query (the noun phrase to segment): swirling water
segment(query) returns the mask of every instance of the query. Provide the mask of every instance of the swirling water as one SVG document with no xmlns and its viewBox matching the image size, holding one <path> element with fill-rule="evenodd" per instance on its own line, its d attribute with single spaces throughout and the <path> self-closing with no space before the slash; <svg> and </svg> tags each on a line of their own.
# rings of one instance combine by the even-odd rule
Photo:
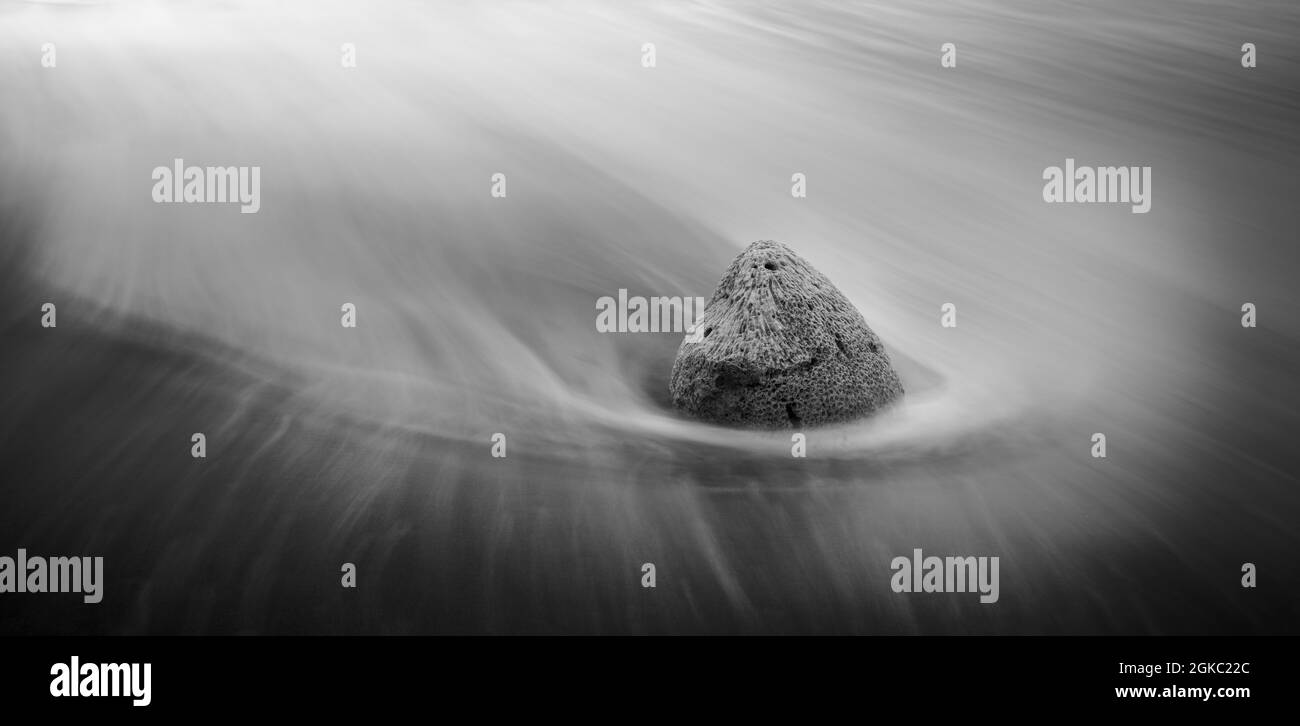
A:
<svg viewBox="0 0 1300 726">
<path fill-rule="evenodd" d="M 3 104 L 0 113 L 6 280 L 3 548 L 105 553 L 107 601 L 91 612 L 58 602 L 7 602 L 6 630 L 120 632 L 1294 632 L 1296 479 L 1285 431 L 1295 420 L 1295 321 L 1293 299 L 1296 172 L 1294 5 L 1182 3 L 587 3 L 131 3 L 0 5 Z M 598 334 L 594 301 L 613 294 L 708 296 L 727 263 L 750 240 L 787 242 L 835 281 L 887 343 L 909 392 L 903 405 L 868 422 L 808 432 L 808 458 L 791 458 L 789 435 L 728 430 L 687 421 L 666 406 L 667 375 L 681 334 Z M 1098 165 L 1152 165 L 1153 210 L 1043 204 L 1041 171 L 1070 157 Z M 890 559 L 913 551 L 1002 557 L 1000 603 L 982 606 L 973 595 L 899 595 L 889 590 Z M 180 157 L 190 164 L 262 166 L 262 209 L 152 203 L 150 170 Z M 1278 590 L 1242 592 L 1238 566 L 1250 560 L 1276 574 Z M 1238 61 L 1241 37 L 1267 49 L 1261 67 L 1245 77 Z M 57 337 L 31 323 L 45 300 L 60 302 Z M 1245 299 L 1268 311 L 1250 332 L 1237 323 Z M 340 563 L 357 563 L 361 587 L 339 588 Z M 189 458 L 191 432 L 208 434 L 208 459 Z M 958 68 L 939 68 L 939 45 L 958 43 Z M 791 173 L 808 174 L 808 199 L 789 196 Z M 357 43 L 358 68 L 339 67 L 342 42 Z M 1094 431 L 1108 434 L 1108 459 L 1089 456 Z M 58 67 L 40 68 L 40 46 L 57 44 Z M 339 326 L 341 303 L 357 305 L 358 327 Z M 958 306 L 957 328 L 938 325 L 944 302 Z M 644 562 L 657 564 L 657 588 L 639 587 Z M 507 199 L 488 195 L 496 172 L 508 175 Z M 507 434 L 508 457 L 489 455 L 495 432 Z M 656 68 L 641 67 L 644 42 L 656 43 Z"/>
</svg>

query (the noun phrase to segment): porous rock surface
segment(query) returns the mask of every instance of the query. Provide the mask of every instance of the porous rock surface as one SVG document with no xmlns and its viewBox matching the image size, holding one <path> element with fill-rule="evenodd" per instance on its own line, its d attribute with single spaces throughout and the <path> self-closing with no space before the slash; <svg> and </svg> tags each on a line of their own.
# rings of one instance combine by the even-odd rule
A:
<svg viewBox="0 0 1300 726">
<path fill-rule="evenodd" d="M 782 243 L 761 240 L 750 245 L 730 264 L 705 308 L 697 328 L 681 344 L 671 373 L 670 390 L 675 408 L 689 415 L 712 423 L 755 428 L 801 428 L 851 420 L 871 414 L 901 397 L 904 391 L 882 343 L 857 310 L 827 278 Z"/>
</svg>

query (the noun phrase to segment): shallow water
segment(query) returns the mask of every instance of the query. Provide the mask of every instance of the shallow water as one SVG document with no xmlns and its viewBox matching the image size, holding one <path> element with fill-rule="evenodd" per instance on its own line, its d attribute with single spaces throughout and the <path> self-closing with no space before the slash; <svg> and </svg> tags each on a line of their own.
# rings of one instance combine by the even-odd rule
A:
<svg viewBox="0 0 1300 726">
<path fill-rule="evenodd" d="M 376 4 L 231 3 L 0 4 L 0 94 L 0 158 L 6 286 L 2 550 L 103 553 L 109 573 L 105 603 L 92 609 L 49 598 L 0 601 L 6 632 L 681 632 L 1040 633 L 1295 632 L 1297 480 L 1288 434 L 1296 422 L 1296 120 L 1293 4 L 1083 3 L 755 4 Z M 886 342 L 909 392 L 902 407 L 864 423 L 809 432 L 808 459 L 791 459 L 789 435 L 731 431 L 683 420 L 666 407 L 667 376 L 681 335 L 596 333 L 595 299 L 608 294 L 707 296 L 732 257 L 751 240 L 787 242 L 834 281 Z M 1070 156 L 1084 164 L 1153 166 L 1153 210 L 1043 204 L 1041 170 Z M 889 591 L 890 559 L 912 552 L 1001 556 L 1001 600 L 981 606 L 974 595 L 901 596 Z M 189 164 L 262 166 L 262 208 L 152 204 L 150 170 L 179 156 Z M 1242 37 L 1265 49 L 1260 68 L 1244 72 L 1237 61 Z M 57 335 L 33 325 L 45 300 L 59 302 Z M 1241 589 L 1240 563 L 1256 562 L 1268 587 Z M 341 591 L 339 563 L 357 562 L 361 587 Z M 209 458 L 189 459 L 190 432 L 208 433 Z M 358 43 L 358 69 L 339 68 L 339 43 Z M 958 43 L 958 69 L 940 70 L 938 46 Z M 1261 309 L 1258 329 L 1238 325 L 1244 300 Z M 790 198 L 792 172 L 808 174 L 809 198 Z M 494 172 L 508 174 L 508 199 L 488 196 Z M 1095 431 L 1108 434 L 1108 459 L 1088 456 Z M 57 43 L 58 68 L 41 69 L 39 47 Z M 357 304 L 358 328 L 339 326 L 341 303 Z M 639 587 L 641 563 L 657 564 L 658 587 Z M 943 302 L 958 305 L 958 328 L 938 325 Z M 657 68 L 640 67 L 641 43 L 657 43 Z M 489 456 L 494 431 L 508 435 L 508 458 Z"/>
</svg>

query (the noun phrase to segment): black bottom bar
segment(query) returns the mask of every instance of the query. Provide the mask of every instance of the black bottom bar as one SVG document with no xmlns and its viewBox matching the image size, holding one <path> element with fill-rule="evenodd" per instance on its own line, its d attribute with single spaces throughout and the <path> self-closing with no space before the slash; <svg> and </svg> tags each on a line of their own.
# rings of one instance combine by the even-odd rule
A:
<svg viewBox="0 0 1300 726">
<path fill-rule="evenodd" d="M 253 715 L 268 712 L 302 714 L 448 713 L 456 705 L 494 713 L 504 708 L 559 713 L 669 713 L 689 704 L 762 711 L 781 705 L 832 712 L 847 705 L 858 713 L 1028 715 L 1045 706 L 1122 714 L 1141 709 L 1243 713 L 1286 706 L 1296 693 L 1291 638 L 983 638 L 961 637 L 795 638 L 495 638 L 256 638 L 7 638 L 0 670 L 0 690 L 5 706 L 38 714 L 103 713 L 182 716 Z M 143 686 L 143 664 L 149 664 L 148 705 L 135 706 L 133 696 L 88 696 L 87 676 L 102 686 L 124 673 L 98 664 L 141 664 L 129 686 Z M 83 679 L 75 685 L 57 680 L 62 667 L 72 670 L 74 655 Z M 598 704 L 611 699 L 619 711 L 598 711 Z M 52 696 L 52 687 L 68 695 Z"/>
</svg>

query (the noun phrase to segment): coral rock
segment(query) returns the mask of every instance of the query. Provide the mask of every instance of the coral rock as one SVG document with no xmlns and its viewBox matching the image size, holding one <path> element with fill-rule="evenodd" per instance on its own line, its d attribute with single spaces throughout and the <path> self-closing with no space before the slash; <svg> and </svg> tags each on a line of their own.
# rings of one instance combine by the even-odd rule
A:
<svg viewBox="0 0 1300 726">
<path fill-rule="evenodd" d="M 722 278 L 694 331 L 681 344 L 672 371 L 670 386 L 674 406 L 684 413 L 714 423 L 761 428 L 798 428 L 845 421 L 868 415 L 900 398 L 904 391 L 880 339 L 844 295 L 821 273 L 787 247 L 774 241 L 754 242 L 735 259 Z"/>
</svg>

